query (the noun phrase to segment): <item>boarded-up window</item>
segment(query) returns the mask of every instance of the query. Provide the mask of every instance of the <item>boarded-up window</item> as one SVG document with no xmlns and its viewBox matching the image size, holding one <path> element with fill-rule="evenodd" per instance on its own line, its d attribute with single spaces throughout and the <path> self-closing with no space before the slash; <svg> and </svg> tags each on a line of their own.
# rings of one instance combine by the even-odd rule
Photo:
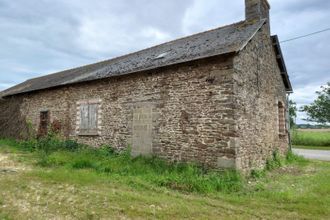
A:
<svg viewBox="0 0 330 220">
<path fill-rule="evenodd" d="M 153 129 L 152 120 L 153 114 L 153 110 L 151 106 L 143 106 L 145 107 L 135 108 L 133 110 L 133 132 L 132 155 L 136 156 L 139 155 L 148 155 L 152 154 L 152 150 L 153 150 L 152 146 L 153 138 L 152 133 Z"/>
<path fill-rule="evenodd" d="M 79 135 L 98 135 L 98 114 L 99 104 L 90 104 L 86 103 L 88 104 L 81 104 L 80 107 L 80 120 Z"/>
<path fill-rule="evenodd" d="M 286 114 L 284 104 L 282 102 L 278 102 L 278 117 L 279 133 L 281 135 L 285 135 L 286 129 L 286 116 L 285 118 Z"/>
</svg>

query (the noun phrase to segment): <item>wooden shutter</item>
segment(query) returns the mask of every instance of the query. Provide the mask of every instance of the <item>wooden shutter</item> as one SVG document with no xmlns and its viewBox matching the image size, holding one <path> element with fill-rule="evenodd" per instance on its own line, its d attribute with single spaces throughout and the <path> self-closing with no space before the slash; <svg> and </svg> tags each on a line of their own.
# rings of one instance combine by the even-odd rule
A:
<svg viewBox="0 0 330 220">
<path fill-rule="evenodd" d="M 89 119 L 88 121 L 89 116 L 88 105 L 81 105 L 80 108 L 80 117 L 81 115 L 80 122 L 80 133 L 87 133 L 88 131 L 88 123 Z"/>
<path fill-rule="evenodd" d="M 96 104 L 92 104 L 87 107 L 89 107 L 88 111 L 89 109 L 89 115 L 88 128 L 90 133 L 97 133 L 97 117 L 98 105 Z"/>
<path fill-rule="evenodd" d="M 98 104 L 82 104 L 80 107 L 80 121 L 79 134 L 82 135 L 97 135 L 98 133 Z"/>
</svg>

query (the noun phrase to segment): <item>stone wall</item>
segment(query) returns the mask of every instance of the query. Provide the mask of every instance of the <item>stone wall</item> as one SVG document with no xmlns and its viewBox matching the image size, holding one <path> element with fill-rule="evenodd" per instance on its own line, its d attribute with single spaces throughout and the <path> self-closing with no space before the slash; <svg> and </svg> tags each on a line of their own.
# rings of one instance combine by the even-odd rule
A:
<svg viewBox="0 0 330 220">
<path fill-rule="evenodd" d="M 231 57 L 216 57 L 146 72 L 139 73 L 71 86 L 37 92 L 25 95 L 21 111 L 27 118 L 33 122 L 34 128 L 38 129 L 40 111 L 48 110 L 52 121 L 56 120 L 61 123 L 62 132 L 65 137 L 74 139 L 93 146 L 99 146 L 105 144 L 121 149 L 125 148 L 129 145 L 133 148 L 133 152 L 142 153 L 149 152 L 170 160 L 189 161 L 195 161 L 211 167 L 221 166 L 226 167 L 235 167 L 235 147 L 232 143 L 232 139 L 236 136 L 233 106 L 233 69 Z M 99 136 L 79 136 L 76 129 L 77 125 L 77 103 L 93 99 L 102 100 L 102 124 Z M 134 119 L 134 117 L 146 117 L 144 121 Z M 141 143 L 146 143 L 143 150 Z"/>
<path fill-rule="evenodd" d="M 257 169 L 264 167 L 266 160 L 271 157 L 273 152 L 277 150 L 282 154 L 288 150 L 288 133 L 279 134 L 278 102 L 286 103 L 286 93 L 285 89 L 276 60 L 275 54 L 269 34 L 267 26 L 257 33 L 257 34 L 242 52 L 238 56 L 234 58 L 234 64 L 235 72 L 234 76 L 235 84 L 235 116 L 237 124 L 238 139 L 236 140 L 237 148 L 237 156 L 236 163 L 237 167 L 243 170 Z"/>
</svg>

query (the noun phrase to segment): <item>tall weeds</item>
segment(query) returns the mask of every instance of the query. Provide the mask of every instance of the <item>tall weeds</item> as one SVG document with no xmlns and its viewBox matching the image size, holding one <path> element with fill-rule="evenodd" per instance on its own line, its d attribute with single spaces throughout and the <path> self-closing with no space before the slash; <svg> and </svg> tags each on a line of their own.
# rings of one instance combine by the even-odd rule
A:
<svg viewBox="0 0 330 220">
<path fill-rule="evenodd" d="M 230 170 L 222 171 L 207 170 L 197 164 L 170 162 L 164 160 L 157 157 L 144 157 L 146 156 L 131 157 L 131 153 L 129 147 L 124 151 L 119 152 L 110 146 L 103 146 L 99 148 L 93 148 L 79 144 L 74 141 L 62 141 L 53 135 L 49 135 L 43 139 L 26 141 L 19 144 L 19 147 L 35 153 L 37 160 L 37 165 L 43 167 L 48 167 L 72 170 L 81 170 L 85 169 L 103 175 L 129 181 L 133 179 L 135 183 L 140 182 L 145 182 L 153 185 L 186 192 L 210 193 L 215 192 L 228 192 L 239 191 L 243 185 L 243 181 L 241 176 L 238 172 Z"/>
</svg>

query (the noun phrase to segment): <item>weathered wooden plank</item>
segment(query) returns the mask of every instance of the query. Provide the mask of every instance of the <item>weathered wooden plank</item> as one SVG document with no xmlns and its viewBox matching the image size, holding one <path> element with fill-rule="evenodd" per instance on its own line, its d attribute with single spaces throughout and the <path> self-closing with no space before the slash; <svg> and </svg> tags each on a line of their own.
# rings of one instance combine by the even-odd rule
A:
<svg viewBox="0 0 330 220">
<path fill-rule="evenodd" d="M 97 120 L 98 116 L 97 115 L 98 109 L 98 105 L 96 104 L 91 104 L 93 105 L 89 105 L 89 115 L 88 128 L 90 131 L 94 131 L 97 130 Z"/>
<path fill-rule="evenodd" d="M 80 126 L 80 130 L 86 131 L 87 129 L 88 131 L 89 116 L 88 105 L 81 105 L 80 108 L 80 114 L 81 118 L 80 119 L 81 121 Z"/>
</svg>

